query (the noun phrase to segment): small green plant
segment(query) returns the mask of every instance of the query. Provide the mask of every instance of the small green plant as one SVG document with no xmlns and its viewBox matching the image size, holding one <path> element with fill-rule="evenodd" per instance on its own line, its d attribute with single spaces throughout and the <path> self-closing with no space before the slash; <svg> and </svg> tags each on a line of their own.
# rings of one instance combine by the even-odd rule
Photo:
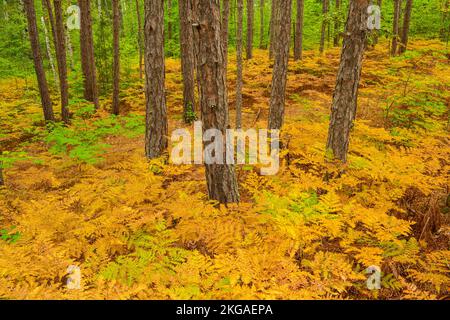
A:
<svg viewBox="0 0 450 320">
<path fill-rule="evenodd" d="M 0 239 L 6 242 L 11 244 L 15 243 L 20 239 L 21 235 L 21 233 L 17 231 L 15 232 L 13 231 L 17 228 L 15 226 L 11 226 L 13 227 L 2 229 L 0 229 Z"/>
<path fill-rule="evenodd" d="M 192 104 L 188 104 L 187 109 L 184 116 L 185 120 L 185 122 L 190 124 L 198 119 L 196 114 L 193 108 Z"/>
</svg>

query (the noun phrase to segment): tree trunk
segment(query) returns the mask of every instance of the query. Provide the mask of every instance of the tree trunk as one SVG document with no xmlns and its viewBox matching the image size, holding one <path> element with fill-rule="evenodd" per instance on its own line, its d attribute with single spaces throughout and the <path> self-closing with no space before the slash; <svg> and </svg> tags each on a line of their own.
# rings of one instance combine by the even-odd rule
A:
<svg viewBox="0 0 450 320">
<path fill-rule="evenodd" d="M 295 33 L 294 54 L 294 60 L 301 60 L 302 58 L 303 34 L 303 29 L 304 7 L 304 0 L 297 0 L 297 14 L 295 28 Z"/>
<path fill-rule="evenodd" d="M 48 32 L 47 27 L 44 16 L 41 17 L 42 28 L 43 26 L 45 40 L 47 57 L 51 68 L 55 86 L 58 87 L 59 84 L 56 70 L 52 53 L 49 36 L 48 37 Z"/>
<path fill-rule="evenodd" d="M 253 50 L 253 31 L 254 11 L 254 4 L 253 0 L 247 0 L 247 37 L 246 42 L 247 40 L 246 53 L 246 59 L 252 59 L 253 55 L 252 48 Z"/>
<path fill-rule="evenodd" d="M 62 119 L 65 123 L 69 123 L 70 119 L 70 116 L 68 108 L 69 101 L 68 90 L 67 67 L 66 49 L 65 42 L 66 40 L 65 35 L 64 18 L 62 8 L 62 0 L 54 0 L 55 22 L 55 32 L 56 36 L 55 40 L 55 44 L 57 59 L 59 75 L 59 79 L 61 96 L 61 111 Z M 51 7 L 49 3 L 50 12 L 51 11 Z"/>
<path fill-rule="evenodd" d="M 146 155 L 149 159 L 160 157 L 168 146 L 168 127 L 167 112 L 165 92 L 165 72 L 164 49 L 164 0 L 145 0 L 145 23 L 144 27 L 145 49 L 145 59 L 146 79 L 147 83 L 146 90 L 146 124 L 145 145 Z"/>
<path fill-rule="evenodd" d="M 285 93 L 287 78 L 290 38 L 292 6 L 292 0 L 277 0 L 280 8 L 277 12 L 279 16 L 277 19 L 280 23 L 277 29 L 278 32 L 275 36 L 277 40 L 275 55 L 275 62 L 273 68 L 272 84 L 270 102 L 269 116 L 268 129 L 281 129 L 283 124 L 285 101 Z"/>
<path fill-rule="evenodd" d="M 237 21 L 236 42 L 237 64 L 237 73 L 236 96 L 236 128 L 239 129 L 242 127 L 242 97 L 243 75 L 243 58 L 242 49 L 243 43 L 242 39 L 243 29 L 243 0 L 237 0 L 237 8 L 238 16 Z"/>
<path fill-rule="evenodd" d="M 193 24 L 192 0 L 180 0 L 179 3 L 180 29 L 180 42 L 181 62 L 181 66 L 183 78 L 183 113 L 185 122 L 188 123 L 193 120 L 188 114 L 194 112 L 195 108 L 195 62 L 193 42 L 194 40 L 192 22 Z"/>
<path fill-rule="evenodd" d="M 78 5 L 80 9 L 80 43 L 81 61 L 84 78 L 84 96 L 85 100 L 92 102 L 97 110 L 99 107 L 97 81 L 95 62 L 91 15 L 90 0 L 78 0 Z"/>
<path fill-rule="evenodd" d="M 37 26 L 35 9 L 33 0 L 25 0 L 23 1 L 27 16 L 28 30 L 30 40 L 34 63 L 40 94 L 44 115 L 44 119 L 47 121 L 55 121 L 52 104 L 49 93 L 45 72 L 43 66 L 41 53 L 40 52 Z"/>
<path fill-rule="evenodd" d="M 142 30 L 142 22 L 139 1 L 140 3 L 140 0 L 136 0 L 136 10 L 137 14 L 138 30 L 138 36 L 139 56 L 139 78 L 142 79 L 143 77 L 143 49 Z"/>
<path fill-rule="evenodd" d="M 337 14 L 335 18 L 334 29 L 334 35 L 333 44 L 335 47 L 339 46 L 340 32 L 340 22 L 339 20 L 340 14 Z M 338 12 L 340 9 L 341 4 L 341 0 L 335 0 L 335 10 Z"/>
<path fill-rule="evenodd" d="M 228 44 L 229 22 L 229 17 L 230 11 L 229 0 L 223 0 L 222 22 L 221 28 L 222 32 L 222 42 L 224 59 L 225 75 L 226 77 L 226 73 L 228 61 Z"/>
<path fill-rule="evenodd" d="M 326 28 L 328 23 L 326 20 L 326 16 L 328 12 L 328 1 L 330 0 L 322 0 L 322 15 L 323 13 L 322 20 L 321 30 L 320 47 L 320 53 L 323 53 L 325 44 L 325 38 Z"/>
<path fill-rule="evenodd" d="M 399 49 L 399 53 L 401 54 L 405 52 L 407 47 L 409 31 L 411 16 L 411 15 L 413 0 L 406 0 L 406 4 L 405 9 L 403 24 L 401 42 Z"/>
<path fill-rule="evenodd" d="M 260 42 L 259 47 L 260 49 L 264 49 L 265 48 L 264 43 L 264 12 L 265 2 L 264 0 L 260 0 Z"/>
<path fill-rule="evenodd" d="M 197 9 L 199 21 L 198 27 L 199 41 L 198 45 L 200 62 L 198 65 L 198 72 L 200 80 L 200 102 L 202 114 L 203 126 L 203 131 L 210 129 L 215 129 L 220 130 L 224 139 L 228 123 L 228 109 L 226 104 L 225 89 L 226 85 L 223 64 L 224 59 L 221 41 L 220 14 L 220 7 L 219 0 L 198 0 L 198 7 Z M 205 164 L 205 171 L 209 197 L 222 203 L 226 203 L 239 202 L 239 198 L 238 186 L 234 166 L 229 164 L 219 163 Z M 226 148 L 223 148 L 222 158 L 226 160 Z M 204 148 L 206 149 L 211 142 L 207 143 L 205 141 Z M 225 140 L 221 141 L 225 146 Z"/>
<path fill-rule="evenodd" d="M 277 0 L 272 0 L 271 9 L 270 29 L 270 33 L 269 54 L 269 58 L 272 59 L 274 54 L 275 49 L 276 41 L 275 35 L 277 34 L 278 23 L 276 20 L 278 16 L 277 14 L 278 8 L 277 4 Z"/>
<path fill-rule="evenodd" d="M 121 21 L 120 16 L 120 0 L 112 0 L 113 10 L 113 89 L 112 110 L 113 114 L 118 115 L 120 112 L 119 104 L 120 104 L 119 98 L 120 84 L 120 25 Z"/>
<path fill-rule="evenodd" d="M 73 50 L 72 43 L 70 35 L 70 30 L 67 30 L 66 34 L 66 38 L 67 50 L 69 54 L 71 70 L 75 70 L 74 59 L 73 54 Z"/>
<path fill-rule="evenodd" d="M 350 131 L 353 126 L 353 122 L 355 118 L 357 107 L 358 88 L 360 79 L 363 55 L 367 42 L 368 29 L 366 24 L 368 17 L 367 8 L 369 4 L 369 0 L 350 0 L 349 9 L 339 67 L 333 98 L 329 129 L 328 134 L 327 149 L 331 151 L 334 157 L 346 163 L 347 157 Z"/>
<path fill-rule="evenodd" d="M 393 28 L 393 36 L 391 50 L 391 56 L 395 56 L 397 51 L 397 47 L 399 35 L 399 23 L 401 4 L 401 0 L 394 0 L 394 7 Z"/>
</svg>

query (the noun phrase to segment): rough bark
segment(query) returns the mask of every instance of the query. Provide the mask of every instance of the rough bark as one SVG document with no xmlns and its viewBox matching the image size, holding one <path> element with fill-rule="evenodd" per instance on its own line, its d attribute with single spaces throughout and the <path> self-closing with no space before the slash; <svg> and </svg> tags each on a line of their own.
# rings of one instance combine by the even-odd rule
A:
<svg viewBox="0 0 450 320">
<path fill-rule="evenodd" d="M 55 45 L 57 58 L 59 78 L 61 97 L 61 110 L 62 120 L 67 124 L 70 120 L 70 116 L 68 108 L 69 100 L 68 90 L 67 67 L 66 48 L 65 44 L 66 38 L 65 34 L 64 19 L 62 8 L 62 0 L 54 0 L 55 22 L 55 33 L 56 37 L 55 40 Z M 51 12 L 51 8 L 49 5 L 50 10 Z"/>
<path fill-rule="evenodd" d="M 221 41 L 220 14 L 220 7 L 219 0 L 198 0 L 198 36 L 199 57 L 198 72 L 200 80 L 200 104 L 202 113 L 203 131 L 214 128 L 220 131 L 224 138 L 228 123 L 228 109 L 226 105 L 225 87 L 226 87 L 223 63 L 224 59 Z M 209 197 L 222 203 L 226 203 L 239 202 L 239 198 L 238 186 L 234 166 L 227 164 L 205 164 L 205 171 Z M 225 148 L 224 148 L 223 159 L 225 159 Z M 205 143 L 205 149 L 209 143 Z"/>
<path fill-rule="evenodd" d="M 328 12 L 328 1 L 330 0 L 322 0 L 322 15 L 323 13 L 321 28 L 320 49 L 319 47 L 320 53 L 323 53 L 325 44 L 325 38 L 327 23 L 326 19 L 326 15 Z"/>
<path fill-rule="evenodd" d="M 230 7 L 229 0 L 223 0 L 222 19 L 222 23 L 221 27 L 222 33 L 222 45 L 224 53 L 224 64 L 225 70 L 227 70 L 228 60 L 228 43 L 229 25 L 229 21 Z"/>
<path fill-rule="evenodd" d="M 35 9 L 33 0 L 24 0 L 23 2 L 27 16 L 28 30 L 30 40 L 34 63 L 40 94 L 42 107 L 43 107 L 44 117 L 45 121 L 55 121 L 51 99 L 49 93 L 45 72 L 43 67 L 42 58 L 40 51 Z"/>
<path fill-rule="evenodd" d="M 193 42 L 194 40 L 192 22 L 193 24 L 192 0 L 180 0 L 179 3 L 180 29 L 180 42 L 181 62 L 181 66 L 183 78 L 183 108 L 184 120 L 187 123 L 193 120 L 188 117 L 189 112 L 194 112 L 195 108 L 195 60 Z"/>
<path fill-rule="evenodd" d="M 84 79 L 84 99 L 93 103 L 97 110 L 99 106 L 97 80 L 95 63 L 94 50 L 92 27 L 91 10 L 91 0 L 78 0 L 78 5 L 80 8 L 80 47 L 82 68 Z"/>
<path fill-rule="evenodd" d="M 346 163 L 349 143 L 349 137 L 356 114 L 358 90 L 361 72 L 363 56 L 367 43 L 367 38 L 368 30 L 366 22 L 368 18 L 367 9 L 370 0 L 350 0 L 349 9 L 339 67 L 331 110 L 331 116 L 328 134 L 327 149 L 331 151 L 334 157 Z"/>
<path fill-rule="evenodd" d="M 295 32 L 294 53 L 294 60 L 301 60 L 302 58 L 303 36 L 303 29 L 304 7 L 304 0 L 297 0 L 296 5 L 297 3 L 297 12 L 295 28 Z"/>
<path fill-rule="evenodd" d="M 160 157 L 168 146 L 168 126 L 165 90 L 164 37 L 164 0 L 145 0 L 145 23 L 144 27 L 145 49 L 145 59 L 146 79 L 147 83 L 146 90 L 146 123 L 145 146 L 146 155 L 149 159 Z"/>
<path fill-rule="evenodd" d="M 391 56 L 395 56 L 397 51 L 397 47 L 399 35 L 399 23 L 401 4 L 401 0 L 394 0 L 394 7 L 393 28 L 393 36 L 391 50 Z"/>
<path fill-rule="evenodd" d="M 333 44 L 335 47 L 339 46 L 340 32 L 339 34 L 340 25 L 339 18 L 336 17 L 334 25 L 334 33 Z M 340 9 L 341 4 L 341 0 L 335 0 L 335 10 L 338 12 Z"/>
<path fill-rule="evenodd" d="M 252 0 L 247 0 L 247 29 L 246 50 L 246 59 L 252 59 L 253 55 L 253 32 L 254 12 L 254 1 Z"/>
<path fill-rule="evenodd" d="M 283 124 L 285 101 L 285 93 L 287 78 L 289 54 L 292 6 L 292 0 L 277 0 L 280 8 L 277 12 L 279 16 L 277 20 L 280 22 L 276 36 L 277 42 L 275 53 L 275 60 L 273 70 L 269 114 L 268 129 L 281 129 Z"/>
<path fill-rule="evenodd" d="M 265 2 L 264 0 L 260 0 L 260 40 L 259 47 L 260 49 L 264 49 L 265 48 L 264 43 L 264 12 Z"/>
<path fill-rule="evenodd" d="M 243 0 L 237 0 L 237 9 L 238 15 L 237 20 L 236 43 L 237 65 L 237 72 L 236 95 L 236 128 L 240 129 L 242 126 L 242 97 L 243 75 L 243 57 L 242 50 L 243 42 L 242 38 L 243 28 Z"/>
<path fill-rule="evenodd" d="M 120 84 L 120 25 L 121 21 L 120 16 L 120 0 L 112 0 L 113 10 L 113 89 L 112 110 L 113 114 L 118 115 L 120 111 L 119 103 L 120 104 L 119 98 Z"/>
<path fill-rule="evenodd" d="M 143 48 L 142 29 L 142 22 L 140 8 L 140 3 L 139 5 L 140 0 L 136 0 L 136 10 L 137 14 L 138 30 L 138 34 L 137 39 L 138 37 L 139 57 L 139 78 L 142 79 L 143 77 Z"/>
<path fill-rule="evenodd" d="M 399 53 L 401 54 L 405 52 L 407 47 L 409 31 L 411 16 L 413 0 L 406 0 L 406 1 L 403 24 L 402 32 L 401 41 L 399 48 Z"/>
</svg>

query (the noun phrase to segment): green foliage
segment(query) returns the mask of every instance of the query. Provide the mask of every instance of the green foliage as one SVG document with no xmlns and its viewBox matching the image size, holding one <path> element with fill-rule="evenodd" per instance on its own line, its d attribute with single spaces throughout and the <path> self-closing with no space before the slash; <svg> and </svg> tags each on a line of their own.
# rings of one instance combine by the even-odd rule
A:
<svg viewBox="0 0 450 320">
<path fill-rule="evenodd" d="M 8 243 L 13 244 L 17 242 L 20 238 L 21 237 L 21 233 L 17 231 L 15 232 L 13 231 L 17 228 L 14 226 L 9 227 L 11 228 L 0 229 L 0 240 L 4 241 Z"/>
<path fill-rule="evenodd" d="M 132 115 L 123 117 L 111 115 L 110 117 L 96 119 L 89 121 L 88 120 L 93 114 L 94 110 L 90 105 L 77 110 L 75 114 L 81 119 L 75 119 L 69 127 L 62 123 L 57 123 L 53 124 L 48 135 L 44 139 L 50 146 L 49 150 L 52 154 L 67 155 L 77 162 L 91 164 L 95 164 L 103 160 L 102 156 L 111 145 L 101 142 L 106 136 L 117 136 L 121 135 L 131 138 L 144 133 L 144 122 L 142 116 Z"/>
</svg>

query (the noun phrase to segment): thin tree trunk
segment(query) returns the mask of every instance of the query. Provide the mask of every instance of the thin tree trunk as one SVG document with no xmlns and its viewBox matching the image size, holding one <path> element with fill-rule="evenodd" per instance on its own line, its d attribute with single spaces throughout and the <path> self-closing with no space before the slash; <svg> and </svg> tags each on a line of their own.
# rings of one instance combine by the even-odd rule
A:
<svg viewBox="0 0 450 320">
<path fill-rule="evenodd" d="M 120 103 L 119 99 L 120 83 L 120 26 L 121 22 L 120 15 L 120 0 L 112 0 L 113 10 L 113 88 L 112 109 L 112 113 L 116 115 L 120 114 L 120 109 L 119 105 Z"/>
<path fill-rule="evenodd" d="M 139 1 L 141 0 L 136 0 L 137 21 L 138 23 L 138 36 L 139 56 L 139 78 L 142 79 L 143 77 L 143 49 L 142 30 L 142 22 Z"/>
<path fill-rule="evenodd" d="M 357 107 L 358 88 L 361 74 L 363 56 L 367 43 L 368 28 L 366 23 L 368 18 L 367 8 L 369 4 L 369 0 L 350 0 L 349 9 L 339 67 L 333 99 L 331 111 L 330 123 L 328 133 L 327 150 L 331 150 L 333 157 L 341 160 L 346 163 L 347 157 L 350 131 L 353 126 L 353 122 L 355 118 Z"/>
<path fill-rule="evenodd" d="M 84 79 L 84 99 L 93 103 L 97 110 L 99 107 L 97 81 L 95 62 L 91 15 L 90 0 L 78 0 L 78 4 L 80 8 L 80 42 L 81 60 Z"/>
<path fill-rule="evenodd" d="M 50 40 L 48 36 L 48 32 L 44 16 L 41 17 L 41 22 L 43 27 L 45 40 L 47 57 L 51 68 L 55 86 L 57 87 L 59 85 L 58 80 L 57 74 L 51 49 Z"/>
<path fill-rule="evenodd" d="M 335 19 L 334 28 L 334 35 L 333 44 L 335 47 L 339 46 L 340 32 L 340 23 L 339 19 L 340 15 L 336 15 Z M 335 9 L 338 13 L 339 12 L 341 4 L 341 0 L 335 0 Z M 378 0 L 380 1 L 382 0 Z"/>
<path fill-rule="evenodd" d="M 228 124 L 228 109 L 226 103 L 226 88 L 224 69 L 222 66 L 224 58 L 221 41 L 220 18 L 220 7 L 219 0 L 198 0 L 198 17 L 201 22 L 198 26 L 199 40 L 199 57 L 203 60 L 198 65 L 198 70 L 200 81 L 200 102 L 202 113 L 203 127 L 203 131 L 210 129 L 215 129 L 220 131 L 222 137 L 214 137 L 218 139 L 225 137 Z M 217 163 L 212 164 L 205 164 L 205 169 L 209 198 L 223 203 L 239 202 L 239 198 L 238 186 L 234 166 L 229 164 Z M 221 150 L 215 150 L 222 153 L 222 158 L 226 160 L 226 147 Z M 204 144 L 205 151 L 211 142 Z M 222 139 L 222 145 L 226 144 Z"/>
<path fill-rule="evenodd" d="M 401 42 L 399 49 L 399 53 L 401 54 L 405 52 L 407 47 L 409 31 L 411 16 L 413 0 L 406 0 L 406 4 L 405 9 L 403 24 Z"/>
<path fill-rule="evenodd" d="M 224 59 L 225 75 L 226 77 L 226 73 L 228 62 L 228 43 L 229 23 L 229 19 L 230 9 L 229 0 L 223 0 L 222 23 L 221 27 L 222 33 L 222 42 Z"/>
<path fill-rule="evenodd" d="M 328 0 L 322 0 L 322 15 L 323 13 L 321 29 L 320 48 L 320 53 L 323 53 L 325 44 L 325 39 L 326 29 L 327 25 L 326 16 L 328 12 Z"/>
<path fill-rule="evenodd" d="M 275 34 L 276 36 L 278 24 L 276 20 L 278 16 L 277 14 L 278 8 L 277 4 L 277 0 L 272 0 L 271 7 L 271 13 L 270 26 L 269 24 L 270 29 L 270 33 L 269 54 L 269 58 L 272 59 L 274 54 L 276 42 Z"/>
<path fill-rule="evenodd" d="M 51 99 L 49 93 L 45 72 L 43 67 L 42 58 L 40 51 L 35 9 L 33 0 L 25 0 L 23 1 L 27 16 L 28 30 L 33 56 L 34 63 L 40 94 L 44 115 L 44 119 L 47 121 L 55 121 Z"/>
<path fill-rule="evenodd" d="M 180 29 L 180 42 L 181 62 L 181 66 L 183 78 L 183 113 L 185 122 L 188 123 L 193 120 L 189 114 L 195 111 L 195 56 L 193 44 L 194 39 L 192 23 L 193 23 L 192 0 L 180 0 L 179 3 Z"/>
<path fill-rule="evenodd" d="M 237 10 L 238 14 L 237 23 L 236 39 L 237 61 L 237 73 L 236 96 L 236 128 L 239 129 L 242 127 L 242 98 L 243 76 L 243 57 L 242 50 L 243 42 L 242 38 L 243 30 L 243 0 L 237 0 Z"/>
<path fill-rule="evenodd" d="M 66 35 L 66 41 L 68 53 L 69 53 L 70 61 L 71 70 L 75 70 L 74 62 L 73 51 L 72 43 L 70 35 L 70 30 L 67 30 Z"/>
<path fill-rule="evenodd" d="M 295 28 L 295 32 L 294 53 L 294 60 L 301 60 L 302 58 L 303 35 L 303 29 L 304 7 L 304 0 L 297 0 L 297 14 Z"/>
<path fill-rule="evenodd" d="M 394 7 L 393 28 L 393 36 L 391 50 L 391 56 L 395 56 L 397 51 L 397 47 L 399 35 L 399 21 L 401 5 L 401 0 L 394 0 Z"/>
<path fill-rule="evenodd" d="M 70 114 L 68 109 L 69 99 L 68 89 L 67 68 L 66 48 L 65 43 L 65 33 L 64 20 L 62 8 L 62 0 L 54 0 L 55 22 L 55 32 L 56 36 L 55 40 L 55 44 L 58 66 L 60 87 L 61 97 L 61 111 L 62 119 L 65 123 L 69 123 L 70 119 Z M 50 11 L 52 10 L 49 4 Z"/>
<path fill-rule="evenodd" d="M 260 0 L 260 40 L 259 47 L 260 49 L 264 49 L 265 48 L 264 43 L 264 12 L 265 2 L 264 0 Z"/>
<path fill-rule="evenodd" d="M 145 145 L 146 155 L 149 159 L 160 157 L 168 146 L 168 127 L 167 112 L 165 92 L 165 72 L 164 49 L 164 0 L 145 0 L 145 22 L 144 27 L 145 49 L 145 59 L 146 79 L 147 83 L 146 90 L 146 124 Z"/>
<path fill-rule="evenodd" d="M 275 53 L 275 61 L 273 69 L 272 83 L 269 114 L 268 129 L 281 129 L 284 119 L 285 97 L 285 93 L 287 78 L 289 54 L 292 6 L 292 0 L 278 0 L 280 8 L 277 12 L 279 16 L 277 20 L 280 22 L 277 35 L 276 36 L 277 42 Z"/>
<path fill-rule="evenodd" d="M 246 59 L 252 59 L 253 55 L 253 50 L 252 52 L 253 46 L 253 31 L 254 11 L 254 4 L 253 0 L 247 0 L 247 38 L 246 55 Z"/>
</svg>

